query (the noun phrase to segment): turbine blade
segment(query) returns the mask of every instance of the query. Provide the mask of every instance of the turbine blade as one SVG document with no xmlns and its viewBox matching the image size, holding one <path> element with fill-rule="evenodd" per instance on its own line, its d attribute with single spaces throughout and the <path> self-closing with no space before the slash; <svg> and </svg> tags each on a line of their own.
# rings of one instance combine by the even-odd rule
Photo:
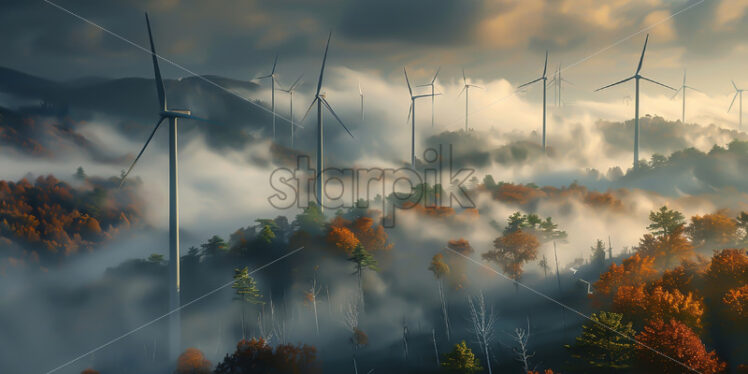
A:
<svg viewBox="0 0 748 374">
<path fill-rule="evenodd" d="M 321 99 L 322 102 L 325 106 L 328 109 L 338 122 L 346 131 L 351 137 L 355 139 L 353 135 L 345 125 L 338 115 L 336 113 L 325 99 Z"/>
<path fill-rule="evenodd" d="M 325 65 L 330 43 L 331 37 L 331 33 L 330 31 L 328 38 L 324 54 L 323 59 L 322 65 L 319 78 L 318 83 L 316 94 L 318 96 L 321 90 L 322 84 Z"/>
<path fill-rule="evenodd" d="M 647 81 L 654 83 L 667 88 L 674 91 L 677 89 L 664 84 L 653 80 L 642 76 L 640 78 Z"/>
<path fill-rule="evenodd" d="M 730 105 L 728 109 L 728 112 L 730 112 L 731 108 L 733 105 L 735 101 L 739 94 L 740 93 L 736 92 Z"/>
<path fill-rule="evenodd" d="M 301 74 L 296 80 L 289 88 L 286 92 L 288 92 L 294 90 L 301 81 L 302 77 L 303 79 L 303 74 Z"/>
<path fill-rule="evenodd" d="M 278 54 L 276 53 L 274 60 L 274 61 L 270 76 L 271 75 L 272 76 L 275 72 L 278 59 Z"/>
<path fill-rule="evenodd" d="M 464 91 L 465 91 L 467 87 L 469 87 L 468 85 L 464 85 L 461 91 L 460 90 L 457 96 L 459 97 Z"/>
<path fill-rule="evenodd" d="M 680 87 L 682 88 L 678 88 L 678 90 L 672 95 L 671 99 L 675 98 L 678 94 L 685 86 Z"/>
<path fill-rule="evenodd" d="M 433 85 L 435 81 L 436 80 L 441 68 L 442 67 L 438 67 L 438 68 L 434 76 L 431 81 L 432 86 Z"/>
<path fill-rule="evenodd" d="M 731 80 L 731 82 L 736 91 L 738 90 L 738 89 L 734 81 L 735 80 Z"/>
<path fill-rule="evenodd" d="M 151 51 L 153 65 L 154 67 L 155 80 L 159 102 L 161 109 L 165 111 L 167 107 L 164 85 L 160 71 L 158 63 L 158 58 L 156 53 L 150 24 L 149 20 L 148 13 L 145 14 L 146 19 Z"/>
<path fill-rule="evenodd" d="M 577 86 L 575 84 L 569 81 L 564 78 L 559 79 L 561 80 L 561 81 L 573 86 Z"/>
<path fill-rule="evenodd" d="M 543 77 L 536 79 L 532 81 L 528 82 L 517 87 L 518 89 L 529 85 L 537 82 L 543 79 Z"/>
<path fill-rule="evenodd" d="M 439 93 L 432 94 L 426 94 L 414 96 L 413 95 L 412 99 L 415 99 L 427 97 L 437 96 L 441 95 L 440 93 Z"/>
<path fill-rule="evenodd" d="M 552 80 L 547 81 L 546 87 L 550 87 L 556 80 L 555 76 L 554 78 L 550 79 Z"/>
<path fill-rule="evenodd" d="M 465 72 L 464 68 L 462 68 L 462 72 L 464 84 L 467 85 Z"/>
<path fill-rule="evenodd" d="M 542 77 L 546 77 L 547 68 L 548 58 L 548 50 L 546 50 L 545 61 L 544 65 L 544 69 Z"/>
<path fill-rule="evenodd" d="M 683 82 L 683 86 L 686 86 L 686 71 L 684 68 Z"/>
<path fill-rule="evenodd" d="M 607 88 L 623 83 L 635 78 L 634 76 L 627 78 L 618 82 L 605 86 L 597 89 L 592 92 L 595 92 L 600 91 Z"/>
<path fill-rule="evenodd" d="M 150 135 L 142 148 L 139 153 L 130 166 L 125 174 L 123 174 L 120 183 L 120 188 L 124 183 L 126 178 L 132 170 L 152 139 L 160 125 L 166 117 L 161 116 L 158 121 L 154 127 Z"/>
<path fill-rule="evenodd" d="M 272 77 L 272 73 L 271 75 L 260 76 L 255 79 L 263 79 L 270 78 Z"/>
<path fill-rule="evenodd" d="M 649 34 L 647 34 L 642 52 L 640 59 L 635 75 L 639 73 L 642 67 L 644 55 L 646 50 L 646 48 L 648 41 Z"/>
<path fill-rule="evenodd" d="M 690 86 L 686 86 L 684 87 L 700 93 L 705 94 L 704 92 L 698 89 L 694 88 Z"/>
<path fill-rule="evenodd" d="M 185 115 L 178 118 L 182 118 L 200 121 L 213 124 L 218 124 L 216 121 L 207 119 L 200 117 L 192 115 Z"/>
<path fill-rule="evenodd" d="M 319 97 L 315 97 L 315 98 L 311 103 L 304 115 L 299 123 L 303 123 L 306 118 L 310 112 L 314 105 L 317 100 L 319 100 Z"/>
<path fill-rule="evenodd" d="M 409 90 L 410 96 L 414 95 L 413 94 L 411 86 L 409 82 L 409 81 L 406 68 L 404 67 L 403 69 L 407 85 Z"/>
<path fill-rule="evenodd" d="M 409 108 L 408 115 L 406 121 L 406 123 L 410 121 L 411 116 L 413 108 L 414 103 L 412 99 Z"/>
</svg>

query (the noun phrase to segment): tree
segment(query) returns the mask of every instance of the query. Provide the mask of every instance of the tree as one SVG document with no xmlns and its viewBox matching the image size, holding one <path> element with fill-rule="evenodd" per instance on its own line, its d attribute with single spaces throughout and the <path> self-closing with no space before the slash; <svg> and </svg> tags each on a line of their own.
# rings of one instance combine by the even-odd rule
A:
<svg viewBox="0 0 748 374">
<path fill-rule="evenodd" d="M 534 235 L 518 230 L 494 239 L 494 249 L 487 252 L 482 255 L 484 260 L 494 262 L 501 266 L 504 273 L 507 273 L 513 280 L 519 280 L 523 271 L 521 266 L 526 262 L 536 259 L 537 255 L 537 251 L 540 244 Z"/>
<path fill-rule="evenodd" d="M 349 341 L 351 344 L 353 352 L 353 357 L 354 373 L 358 374 L 357 367 L 357 362 L 356 358 L 359 349 L 367 345 L 368 345 L 368 337 L 359 327 L 359 310 L 356 302 L 348 304 L 343 316 L 343 322 L 351 334 Z"/>
<path fill-rule="evenodd" d="M 226 253 L 228 249 L 228 244 L 219 236 L 215 235 L 209 239 L 207 243 L 201 244 L 202 255 L 209 258 L 214 258 L 222 254 Z"/>
<path fill-rule="evenodd" d="M 544 273 L 544 277 L 547 278 L 547 274 L 550 269 L 550 266 L 546 257 L 544 253 L 542 257 L 542 259 L 538 262 L 539 266 L 543 269 Z"/>
<path fill-rule="evenodd" d="M 297 215 L 292 225 L 293 228 L 297 231 L 304 231 L 312 235 L 318 235 L 322 234 L 326 220 L 324 215 L 316 203 L 310 202 L 308 206 L 302 213 Z"/>
<path fill-rule="evenodd" d="M 361 305 L 364 306 L 364 299 L 362 283 L 363 271 L 367 268 L 378 272 L 377 262 L 369 252 L 359 243 L 355 248 L 351 256 L 348 260 L 354 263 L 356 268 L 353 274 L 357 275 L 359 288 Z"/>
<path fill-rule="evenodd" d="M 495 316 L 492 308 L 487 310 L 484 295 L 480 292 L 475 301 L 468 295 L 468 300 L 472 330 L 481 349 L 485 356 L 488 373 L 491 374 L 492 370 L 490 362 L 490 346 L 494 338 Z"/>
<path fill-rule="evenodd" d="M 697 334 L 684 324 L 674 319 L 665 322 L 661 319 L 656 319 L 649 322 L 637 336 L 637 340 L 653 350 L 641 346 L 637 348 L 639 364 L 648 372 L 668 374 L 695 371 L 706 374 L 718 373 L 725 370 L 726 364 L 721 362 L 714 351 L 708 352 Z"/>
<path fill-rule="evenodd" d="M 660 286 L 648 287 L 641 284 L 636 286 L 624 286 L 619 288 L 613 300 L 613 310 L 626 313 L 629 318 L 640 326 L 653 316 L 666 320 L 675 319 L 682 322 L 695 331 L 700 331 L 702 327 L 702 317 L 704 313 L 704 304 L 702 299 L 689 292 L 685 295 L 678 290 L 665 290 Z"/>
<path fill-rule="evenodd" d="M 350 255 L 360 243 L 360 242 L 353 232 L 346 227 L 342 226 L 332 225 L 326 237 L 327 242 L 333 245 L 334 247 L 343 252 Z"/>
<path fill-rule="evenodd" d="M 236 351 L 226 356 L 222 362 L 218 364 L 214 372 L 216 374 L 274 373 L 281 374 L 312 374 L 321 372 L 319 365 L 316 361 L 316 348 L 309 345 L 298 345 L 282 344 L 275 347 L 275 351 L 262 338 L 253 340 L 241 340 L 237 345 Z"/>
<path fill-rule="evenodd" d="M 80 373 L 83 374 L 100 374 L 99 371 L 95 370 L 91 368 L 87 368 Z"/>
<path fill-rule="evenodd" d="M 74 173 L 74 178 L 81 181 L 85 180 L 87 177 L 87 176 L 82 166 L 79 166 L 77 169 L 75 175 Z"/>
<path fill-rule="evenodd" d="M 657 211 L 651 211 L 649 217 L 649 218 L 652 223 L 646 228 L 654 233 L 653 234 L 658 236 L 667 235 L 673 232 L 676 228 L 685 224 L 685 218 L 682 213 L 677 211 L 668 209 L 667 206 L 663 206 Z"/>
<path fill-rule="evenodd" d="M 450 269 L 448 265 L 444 260 L 444 257 L 440 252 L 432 257 L 430 265 L 428 269 L 433 273 L 437 281 L 438 291 L 440 299 L 442 314 L 445 326 L 445 333 L 448 341 L 450 339 L 450 326 L 446 301 L 446 297 L 443 285 L 443 279 L 449 275 Z"/>
<path fill-rule="evenodd" d="M 165 260 L 163 255 L 153 253 L 155 254 L 151 254 L 147 259 L 148 262 L 159 264 L 163 263 Z"/>
<path fill-rule="evenodd" d="M 264 225 L 260 231 L 258 235 L 257 239 L 261 245 L 266 246 L 271 244 L 275 240 L 276 236 L 272 229 L 270 225 Z"/>
<path fill-rule="evenodd" d="M 590 247 L 592 253 L 590 262 L 596 266 L 603 267 L 605 263 L 605 245 L 602 240 L 598 239 L 595 246 Z"/>
<path fill-rule="evenodd" d="M 669 229 L 668 233 L 657 236 L 649 234 L 645 234 L 636 250 L 645 256 L 649 256 L 655 259 L 656 263 L 661 266 L 669 267 L 674 263 L 693 256 L 693 247 L 684 234 L 686 229 L 682 224 Z"/>
<path fill-rule="evenodd" d="M 188 348 L 177 358 L 177 365 L 176 374 L 212 374 L 212 365 L 210 361 L 205 358 L 204 353 L 195 348 Z"/>
<path fill-rule="evenodd" d="M 605 304 L 602 299 L 610 299 L 616 294 L 618 289 L 623 286 L 635 286 L 652 280 L 657 276 L 657 272 L 654 268 L 654 259 L 637 253 L 623 261 L 621 265 L 613 263 L 606 272 L 601 274 L 599 280 L 594 283 L 595 297 L 599 303 Z"/>
<path fill-rule="evenodd" d="M 631 322 L 623 323 L 623 314 L 601 311 L 590 316 L 590 321 L 582 326 L 582 332 L 575 340 L 574 344 L 564 346 L 570 351 L 572 356 L 584 362 L 584 365 L 607 370 L 628 368 L 635 352 L 634 332 Z"/>
<path fill-rule="evenodd" d="M 374 221 L 371 217 L 363 216 L 354 220 L 351 224 L 351 230 L 366 249 L 371 252 L 378 251 L 385 251 L 390 250 L 394 245 L 388 241 L 388 236 L 382 225 L 375 225 Z"/>
<path fill-rule="evenodd" d="M 248 267 L 234 269 L 234 281 L 232 286 L 236 291 L 236 295 L 235 299 L 241 301 L 242 311 L 242 335 L 245 339 L 245 303 L 258 304 L 265 304 L 262 300 L 262 296 L 253 277 L 249 275 Z"/>
<path fill-rule="evenodd" d="M 693 244 L 697 246 L 702 246 L 706 244 L 715 244 L 722 245 L 735 242 L 738 238 L 738 222 L 727 215 L 726 211 L 719 211 L 713 214 L 706 214 L 702 216 L 695 215 L 691 219 L 692 223 L 687 226 L 686 231 Z"/>
<path fill-rule="evenodd" d="M 483 369 L 480 365 L 480 361 L 475 356 L 471 349 L 467 346 L 465 340 L 455 345 L 452 351 L 446 354 L 444 354 L 441 363 L 442 367 L 451 372 L 463 374 L 469 374 L 482 371 Z"/>
<path fill-rule="evenodd" d="M 524 372 L 530 372 L 530 365 L 529 360 L 536 354 L 528 352 L 528 346 L 530 335 L 530 328 L 529 317 L 527 320 L 527 329 L 520 328 L 516 328 L 511 336 L 514 341 L 516 346 L 512 348 L 515 358 L 518 362 L 522 363 Z"/>
</svg>

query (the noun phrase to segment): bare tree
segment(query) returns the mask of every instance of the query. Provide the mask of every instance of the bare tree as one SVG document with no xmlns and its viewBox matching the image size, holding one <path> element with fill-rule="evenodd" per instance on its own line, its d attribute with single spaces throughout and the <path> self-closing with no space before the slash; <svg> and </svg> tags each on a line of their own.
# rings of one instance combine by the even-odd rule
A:
<svg viewBox="0 0 748 374">
<path fill-rule="evenodd" d="M 492 308 L 489 310 L 486 309 L 485 299 L 482 292 L 475 298 L 468 296 L 468 301 L 470 312 L 470 320 L 472 323 L 472 330 L 480 347 L 484 354 L 488 371 L 489 374 L 492 373 L 490 358 L 490 345 L 494 338 L 495 316 Z"/>
<path fill-rule="evenodd" d="M 403 345 L 403 357 L 406 362 L 408 359 L 408 352 L 409 354 L 408 347 L 408 328 L 405 319 L 403 319 L 402 341 Z"/>
<path fill-rule="evenodd" d="M 523 364 L 523 372 L 526 373 L 531 371 L 529 361 L 536 353 L 528 353 L 528 344 L 530 336 L 530 329 L 529 316 L 527 322 L 527 329 L 519 328 L 515 328 L 513 333 L 510 335 L 516 345 L 512 349 L 515 356 L 515 359 Z"/>
<path fill-rule="evenodd" d="M 358 374 L 356 356 L 357 358 L 357 353 L 360 348 L 368 344 L 368 338 L 364 332 L 359 329 L 359 306 L 358 302 L 352 302 L 347 305 L 347 309 L 343 312 L 343 321 L 346 327 L 351 333 L 350 343 L 351 343 L 353 351 L 353 357 L 354 373 Z"/>
<path fill-rule="evenodd" d="M 317 272 L 319 268 L 317 265 L 314 269 L 313 279 L 312 286 L 308 292 L 307 290 L 307 297 L 312 305 L 314 313 L 316 331 L 316 335 L 319 336 L 319 325 L 317 307 L 317 298 L 321 290 L 321 286 L 318 286 L 317 281 Z M 328 295 L 328 303 L 329 301 L 329 293 Z"/>
<path fill-rule="evenodd" d="M 432 328 L 432 340 L 435 352 L 437 367 L 440 367 L 439 353 L 435 337 L 435 329 Z"/>
</svg>

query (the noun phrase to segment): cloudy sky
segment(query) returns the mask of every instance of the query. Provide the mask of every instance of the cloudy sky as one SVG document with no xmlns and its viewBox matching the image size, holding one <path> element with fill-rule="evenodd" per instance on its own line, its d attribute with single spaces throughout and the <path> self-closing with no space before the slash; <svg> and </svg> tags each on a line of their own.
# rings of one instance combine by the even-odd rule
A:
<svg viewBox="0 0 748 374">
<path fill-rule="evenodd" d="M 545 49 L 550 51 L 550 66 L 567 66 L 566 77 L 577 84 L 578 95 L 591 95 L 590 90 L 633 73 L 646 31 L 652 34 L 643 72 L 663 82 L 678 85 L 684 68 L 688 68 L 691 85 L 723 95 L 730 92 L 730 78 L 748 85 L 748 75 L 739 69 L 748 56 L 746 11 L 748 0 L 562 0 L 549 2 L 537 0 L 391 0 L 367 1 L 321 0 L 223 0 L 208 2 L 193 0 L 114 0 L 105 2 L 86 0 L 49 0 L 139 45 L 147 45 L 143 12 L 150 11 L 160 54 L 200 74 L 216 74 L 248 80 L 270 68 L 274 54 L 278 52 L 280 82 L 292 82 L 298 74 L 316 75 L 327 31 L 334 32 L 329 63 L 391 80 L 401 80 L 402 65 L 408 65 L 415 80 L 425 80 L 440 65 L 444 81 L 457 79 L 463 66 L 475 81 L 504 78 L 516 85 L 532 79 L 541 72 Z M 67 79 L 93 75 L 110 77 L 150 76 L 150 67 L 142 51 L 41 0 L 37 1 L 6 0 L 0 13 L 0 42 L 4 47 L 0 65 L 51 78 Z M 170 78 L 189 74 L 172 66 L 162 67 Z"/>
</svg>

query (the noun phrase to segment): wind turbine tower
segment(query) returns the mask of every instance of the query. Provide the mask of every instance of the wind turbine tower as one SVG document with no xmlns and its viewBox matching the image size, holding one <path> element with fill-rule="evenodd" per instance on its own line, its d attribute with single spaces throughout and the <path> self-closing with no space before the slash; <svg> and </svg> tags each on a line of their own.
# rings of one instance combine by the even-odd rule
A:
<svg viewBox="0 0 748 374">
<path fill-rule="evenodd" d="M 468 84 L 467 81 L 465 73 L 464 68 L 462 70 L 463 76 L 463 80 L 464 84 L 463 88 L 458 95 L 458 96 L 464 92 L 465 92 L 465 99 L 466 97 L 465 106 L 465 130 L 467 133 L 469 129 L 468 122 L 469 100 L 469 90 L 471 87 L 482 88 L 480 86 L 472 84 Z"/>
<path fill-rule="evenodd" d="M 647 34 L 644 45 L 638 65 L 634 75 L 625 79 L 608 85 L 595 90 L 595 92 L 624 83 L 633 79 L 635 80 L 635 123 L 634 146 L 634 155 L 633 166 L 634 170 L 638 170 L 639 150 L 639 92 L 640 80 L 644 80 L 667 88 L 674 91 L 674 88 L 645 77 L 639 74 L 642 66 L 649 35 Z"/>
<path fill-rule="evenodd" d="M 158 56 L 155 49 L 148 15 L 146 12 L 146 19 L 156 86 L 160 109 L 159 119 L 141 150 L 127 171 L 122 176 L 120 186 L 124 183 L 126 178 L 133 169 L 135 165 L 144 152 L 162 122 L 167 119 L 169 123 L 169 252 L 168 274 L 169 278 L 169 327 L 169 358 L 175 360 L 181 351 L 180 294 L 180 264 L 179 231 L 178 182 L 177 135 L 177 123 L 179 118 L 186 119 L 206 120 L 191 115 L 189 110 L 168 109 L 164 85 L 158 63 Z"/>
<path fill-rule="evenodd" d="M 543 92 L 542 125 L 542 148 L 544 153 L 546 150 L 546 99 L 547 76 L 548 50 L 546 52 L 544 67 L 543 73 L 541 77 L 532 81 L 526 83 L 519 86 L 518 89 L 524 87 L 528 86 L 537 82 L 542 82 Z"/>
<path fill-rule="evenodd" d="M 411 121 L 412 125 L 411 158 L 411 167 L 415 170 L 415 103 L 416 99 L 427 97 L 432 97 L 433 99 L 434 94 L 414 95 L 408 77 L 406 68 L 404 66 L 404 73 L 406 81 L 409 91 L 411 102 L 408 116 Z"/>
<path fill-rule="evenodd" d="M 684 125 L 685 123 L 686 101 L 686 90 L 689 89 L 699 92 L 701 91 L 687 85 L 686 82 L 686 71 L 684 70 L 682 86 L 678 88 L 678 89 L 673 96 L 674 99 L 677 96 L 679 92 L 682 92 L 682 117 L 681 121 Z"/>
<path fill-rule="evenodd" d="M 324 155 L 323 148 L 324 144 L 323 139 L 323 105 L 330 112 L 337 121 L 350 136 L 355 139 L 353 135 L 332 108 L 321 91 L 322 87 L 324 71 L 331 38 L 330 32 L 327 42 L 324 54 L 315 97 L 306 112 L 302 120 L 304 120 L 316 103 L 317 105 L 317 144 L 316 193 L 317 201 L 319 205 L 320 211 L 324 212 L 324 194 L 323 190 L 324 182 L 324 174 L 323 170 L 324 164 L 323 159 Z"/>
<path fill-rule="evenodd" d="M 435 104 L 434 100 L 435 94 L 435 81 L 440 71 L 440 67 L 439 67 L 436 72 L 430 83 L 417 86 L 418 87 L 425 87 L 430 86 L 431 88 L 431 121 L 432 129 L 434 126 L 434 122 L 435 114 L 434 116 L 435 108 Z"/>
<path fill-rule="evenodd" d="M 290 98 L 290 145 L 293 149 L 294 143 L 294 136 L 295 126 L 293 112 L 293 98 L 296 88 L 299 84 L 303 76 L 303 74 L 297 78 L 297 79 L 287 90 L 281 89 L 281 91 L 288 93 Z"/>
<path fill-rule="evenodd" d="M 361 121 L 365 120 L 364 119 L 364 95 L 361 86 L 360 82 L 359 80 L 358 86 L 360 97 L 360 113 Z"/>
<path fill-rule="evenodd" d="M 740 97 L 739 102 L 739 124 L 738 128 L 742 130 L 742 117 L 743 119 L 742 110 L 742 95 L 743 91 L 746 91 L 743 89 L 739 89 L 736 85 L 734 81 L 731 81 L 732 84 L 736 92 L 731 103 L 729 109 L 728 107 L 728 112 L 730 111 L 735 101 L 738 96 Z"/>
<path fill-rule="evenodd" d="M 278 55 L 276 54 L 273 64 L 272 68 L 271 73 L 265 76 L 258 77 L 258 79 L 271 79 L 271 102 L 272 120 L 273 140 L 277 139 L 276 138 L 276 124 L 275 101 L 275 83 L 277 76 L 275 72 L 278 59 Z"/>
</svg>

